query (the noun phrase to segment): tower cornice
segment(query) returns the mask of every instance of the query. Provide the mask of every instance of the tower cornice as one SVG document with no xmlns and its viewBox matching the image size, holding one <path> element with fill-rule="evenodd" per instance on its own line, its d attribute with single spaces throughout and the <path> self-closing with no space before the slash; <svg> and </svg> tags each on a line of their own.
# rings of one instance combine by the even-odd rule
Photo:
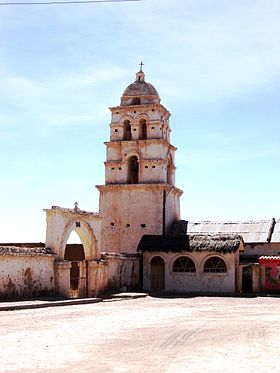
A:
<svg viewBox="0 0 280 373">
<path fill-rule="evenodd" d="M 153 139 L 131 140 L 111 141 L 105 142 L 103 143 L 107 146 L 118 147 L 122 146 L 122 148 L 124 143 L 126 146 L 130 146 L 133 148 L 138 147 L 136 146 L 144 144 L 148 145 L 153 144 L 158 144 L 167 145 L 170 150 L 176 151 L 177 149 L 176 147 L 172 145 L 165 139 L 155 139 L 157 138 Z"/>
<path fill-rule="evenodd" d="M 113 113 L 115 113 L 117 110 L 119 115 L 121 113 L 126 113 L 131 110 L 141 112 L 147 112 L 147 110 L 152 109 L 156 109 L 162 111 L 163 111 L 168 114 L 168 119 L 171 115 L 171 113 L 161 104 L 139 104 L 141 105 L 137 105 L 121 106 L 109 107 L 109 110 Z"/>
<path fill-rule="evenodd" d="M 137 183 L 139 184 L 114 184 L 98 185 L 94 186 L 101 192 L 107 190 L 113 190 L 111 191 L 118 190 L 147 190 L 152 191 L 150 190 L 159 191 L 164 191 L 165 189 L 166 193 L 168 193 L 172 192 L 176 195 L 180 196 L 183 194 L 183 190 L 165 183 L 147 183 L 143 184 Z"/>
</svg>

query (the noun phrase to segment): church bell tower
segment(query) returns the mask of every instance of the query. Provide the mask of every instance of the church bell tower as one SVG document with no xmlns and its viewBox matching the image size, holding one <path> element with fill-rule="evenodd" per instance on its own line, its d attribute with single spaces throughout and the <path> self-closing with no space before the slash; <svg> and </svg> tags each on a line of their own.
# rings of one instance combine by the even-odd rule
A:
<svg viewBox="0 0 280 373">
<path fill-rule="evenodd" d="M 140 71 L 136 73 L 136 80 L 126 88 L 121 98 L 120 106 L 111 107 L 110 141 L 106 142 L 105 185 L 96 186 L 100 192 L 99 211 L 104 218 L 102 228 L 102 251 L 120 253 L 135 254 L 141 237 L 145 234 L 168 234 L 173 223 L 180 219 L 180 198 L 182 191 L 175 187 L 175 168 L 174 159 L 176 148 L 170 144 L 170 128 L 169 123 L 170 113 L 160 102 L 159 94 L 151 84 L 146 82 L 141 62 Z"/>
</svg>

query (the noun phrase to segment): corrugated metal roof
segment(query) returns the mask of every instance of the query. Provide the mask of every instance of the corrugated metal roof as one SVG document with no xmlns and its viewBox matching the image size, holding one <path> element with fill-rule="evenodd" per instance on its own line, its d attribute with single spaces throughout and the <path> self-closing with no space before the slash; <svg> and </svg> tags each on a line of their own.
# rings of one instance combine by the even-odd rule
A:
<svg viewBox="0 0 280 373">
<path fill-rule="evenodd" d="M 245 243 L 262 243 L 267 242 L 271 227 L 272 223 L 272 220 L 252 220 L 248 221 L 208 221 L 188 222 L 188 228 L 187 230 L 188 234 L 239 234 L 242 236 Z M 275 219 L 275 223 L 273 232 L 271 236 L 271 242 L 280 242 L 280 219 Z"/>
</svg>

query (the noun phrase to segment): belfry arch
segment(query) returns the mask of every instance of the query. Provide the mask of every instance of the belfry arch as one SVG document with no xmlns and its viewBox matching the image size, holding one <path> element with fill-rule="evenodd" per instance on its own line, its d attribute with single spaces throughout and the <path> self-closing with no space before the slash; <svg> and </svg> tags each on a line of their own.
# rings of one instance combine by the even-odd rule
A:
<svg viewBox="0 0 280 373">
<path fill-rule="evenodd" d="M 128 174 L 127 178 L 128 180 L 128 184 L 138 184 L 139 182 L 139 162 L 137 156 L 133 155 L 129 157 L 127 161 L 128 167 Z"/>
<path fill-rule="evenodd" d="M 131 122 L 129 120 L 125 120 L 123 124 L 123 140 L 130 141 L 132 136 L 131 131 Z"/>
<path fill-rule="evenodd" d="M 139 138 L 142 139 L 147 139 L 147 124 L 146 120 L 142 118 L 141 120 L 140 118 L 139 125 L 139 131 L 140 135 Z"/>
</svg>

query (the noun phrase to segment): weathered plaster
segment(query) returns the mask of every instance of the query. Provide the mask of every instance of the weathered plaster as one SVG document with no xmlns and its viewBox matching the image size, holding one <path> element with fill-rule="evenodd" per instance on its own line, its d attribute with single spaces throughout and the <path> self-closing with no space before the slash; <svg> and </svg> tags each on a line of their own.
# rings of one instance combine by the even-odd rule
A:
<svg viewBox="0 0 280 373">
<path fill-rule="evenodd" d="M 1 256 L 0 265 L 0 298 L 7 298 L 30 297 L 49 295 L 53 294 L 54 286 L 54 263 L 55 257 L 52 255 L 11 255 L 7 256 Z"/>
</svg>

